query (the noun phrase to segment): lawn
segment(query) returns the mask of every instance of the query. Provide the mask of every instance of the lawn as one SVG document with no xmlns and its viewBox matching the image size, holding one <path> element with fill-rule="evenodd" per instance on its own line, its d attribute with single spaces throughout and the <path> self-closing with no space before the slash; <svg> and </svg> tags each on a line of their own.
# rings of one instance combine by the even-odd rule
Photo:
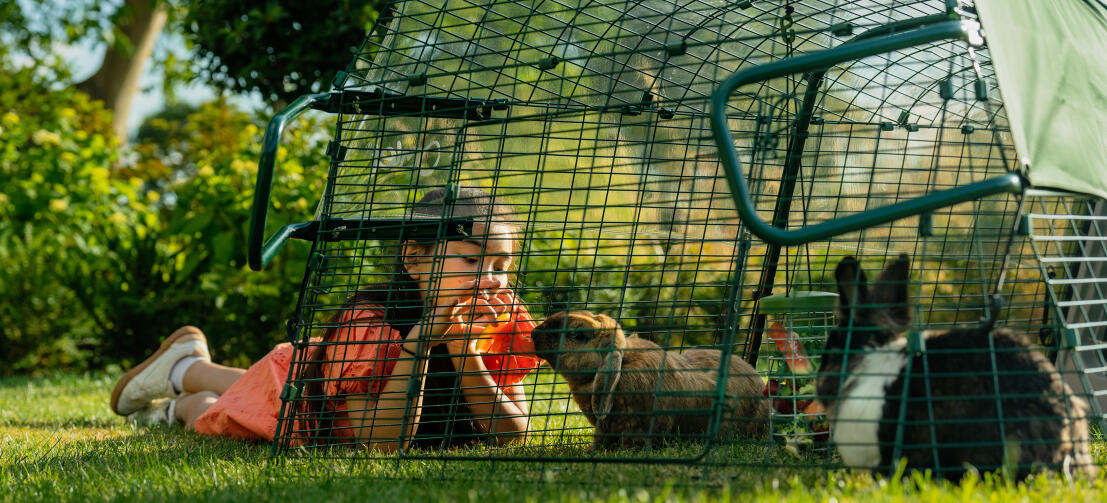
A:
<svg viewBox="0 0 1107 503">
<path fill-rule="evenodd" d="M 16 378 L 0 380 L 0 501 L 118 500 L 339 501 L 512 501 L 861 501 L 872 503 L 887 501 L 1050 501 L 1102 501 L 1107 495 L 1103 478 L 1068 482 L 1052 476 L 1036 477 L 1018 486 L 987 475 L 982 478 L 969 477 L 960 485 L 931 481 L 920 475 L 898 483 L 846 471 L 756 466 L 764 456 L 739 450 L 711 456 L 711 460 L 731 459 L 731 466 L 713 466 L 463 461 L 302 459 L 271 461 L 268 446 L 200 437 L 169 428 L 135 429 L 110 412 L 106 402 L 116 375 L 61 375 L 38 379 Z M 1103 443 L 1096 445 L 1097 461 L 1105 462 Z"/>
</svg>

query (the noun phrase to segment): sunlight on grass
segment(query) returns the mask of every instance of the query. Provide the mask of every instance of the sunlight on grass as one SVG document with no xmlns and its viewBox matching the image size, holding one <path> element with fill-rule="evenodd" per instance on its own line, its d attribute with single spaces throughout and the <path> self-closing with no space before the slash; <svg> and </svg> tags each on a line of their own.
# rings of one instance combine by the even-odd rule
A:
<svg viewBox="0 0 1107 503">
<path fill-rule="evenodd" d="M 116 500 L 133 501 L 205 499 L 219 501 L 267 500 L 388 501 L 599 501 L 622 502 L 671 501 L 862 501 L 869 503 L 900 501 L 1100 501 L 1107 490 L 1102 478 L 1069 483 L 1054 476 L 1037 476 L 1018 486 L 989 475 L 968 478 L 958 486 L 916 474 L 901 482 L 883 480 L 861 473 L 795 467 L 799 463 L 817 463 L 817 459 L 796 458 L 777 448 L 760 445 L 727 445 L 711 451 L 700 464 L 524 462 L 294 458 L 270 460 L 268 446 L 192 435 L 173 428 L 134 429 L 109 411 L 107 401 L 114 376 L 59 375 L 46 379 L 0 379 L 0 501 Z M 542 446 L 543 455 L 589 457 L 587 423 L 577 415 L 551 414 L 546 417 L 571 422 L 575 429 L 564 446 Z M 687 444 L 654 449 L 653 454 L 666 458 L 693 457 L 703 450 L 701 445 Z M 488 455 L 490 448 L 476 447 L 453 455 Z M 554 390 L 546 402 L 563 405 L 563 396 Z M 1104 443 L 1096 443 L 1097 460 L 1104 461 Z"/>
</svg>

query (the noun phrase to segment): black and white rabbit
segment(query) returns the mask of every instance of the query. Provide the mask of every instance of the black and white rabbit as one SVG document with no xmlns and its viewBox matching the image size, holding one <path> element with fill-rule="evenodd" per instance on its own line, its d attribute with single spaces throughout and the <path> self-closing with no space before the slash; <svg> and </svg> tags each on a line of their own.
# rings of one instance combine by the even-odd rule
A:
<svg viewBox="0 0 1107 503">
<path fill-rule="evenodd" d="M 929 469 L 946 478 L 960 479 L 970 466 L 985 471 L 1007 467 L 1019 479 L 1039 469 L 1056 469 L 1093 475 L 1096 471 L 1089 452 L 1088 404 L 1065 384 L 1055 367 L 1026 341 L 1005 329 L 976 328 L 922 332 L 924 351 L 910 351 L 906 334 L 910 324 L 908 297 L 909 258 L 903 254 L 884 271 L 871 289 L 857 259 L 845 257 L 834 272 L 839 291 L 839 322 L 829 335 L 817 382 L 817 392 L 827 411 L 832 440 L 846 465 L 891 473 L 902 458 L 908 469 Z"/>
</svg>

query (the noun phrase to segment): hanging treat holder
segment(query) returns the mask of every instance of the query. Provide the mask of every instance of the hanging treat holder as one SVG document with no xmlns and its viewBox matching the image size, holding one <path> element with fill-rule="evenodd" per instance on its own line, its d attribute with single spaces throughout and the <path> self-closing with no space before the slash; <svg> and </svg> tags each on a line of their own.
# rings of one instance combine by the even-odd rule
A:
<svg viewBox="0 0 1107 503">
<path fill-rule="evenodd" d="M 834 320 L 834 312 L 838 295 L 830 292 L 804 291 L 769 296 L 760 300 L 760 312 L 765 318 L 765 327 L 757 367 L 765 382 L 764 393 L 772 402 L 771 422 L 773 438 L 791 450 L 814 449 L 820 452 L 828 451 L 829 431 L 824 412 L 816 392 L 816 375 L 819 365 L 819 358 Z"/>
</svg>

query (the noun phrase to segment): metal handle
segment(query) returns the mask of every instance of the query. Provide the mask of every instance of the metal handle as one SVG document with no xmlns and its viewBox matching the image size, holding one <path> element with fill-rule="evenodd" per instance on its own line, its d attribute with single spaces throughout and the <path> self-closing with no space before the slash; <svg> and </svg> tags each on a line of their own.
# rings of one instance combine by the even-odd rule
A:
<svg viewBox="0 0 1107 503">
<path fill-rule="evenodd" d="M 738 71 L 725 79 L 713 93 L 711 103 L 711 126 L 739 216 L 753 234 L 769 243 L 784 246 L 803 244 L 912 216 L 997 193 L 1017 193 L 1022 191 L 1024 184 L 1022 177 L 1015 173 L 1008 173 L 998 177 L 951 189 L 935 192 L 922 197 L 792 230 L 775 227 L 760 219 L 753 204 L 726 116 L 727 103 L 731 94 L 741 86 L 784 76 L 813 71 L 820 71 L 844 62 L 941 40 L 958 39 L 975 42 L 979 39 L 977 23 L 966 21 L 946 21 L 899 33 L 852 41 L 835 48 L 816 52 Z"/>
<path fill-rule="evenodd" d="M 247 256 L 250 268 L 257 271 L 265 267 L 297 229 L 310 225 L 310 223 L 291 224 L 282 228 L 262 245 L 269 206 L 269 201 L 277 152 L 281 141 L 281 136 L 286 125 L 305 111 L 330 99 L 331 93 L 302 95 L 272 118 L 267 125 L 263 140 L 262 152 L 259 161 L 249 233 Z"/>
</svg>

